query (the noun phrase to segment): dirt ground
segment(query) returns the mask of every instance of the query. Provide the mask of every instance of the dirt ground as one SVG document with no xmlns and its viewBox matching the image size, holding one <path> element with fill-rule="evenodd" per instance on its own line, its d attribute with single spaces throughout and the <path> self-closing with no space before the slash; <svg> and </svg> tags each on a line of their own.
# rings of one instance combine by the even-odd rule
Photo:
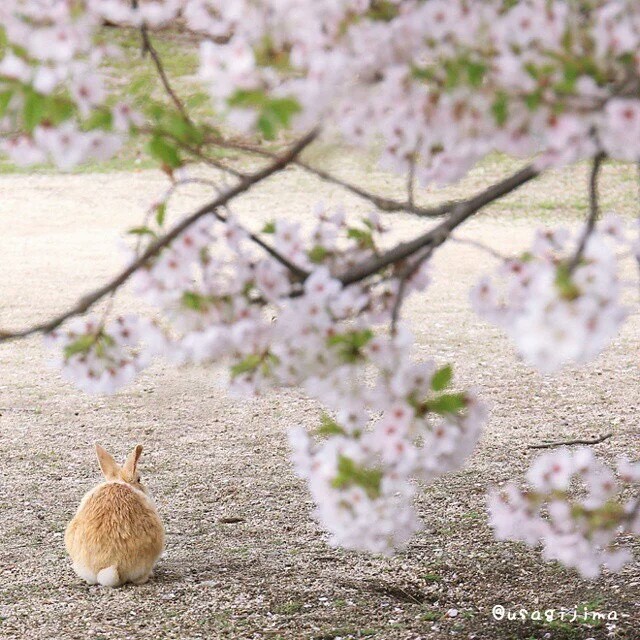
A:
<svg viewBox="0 0 640 640">
<path fill-rule="evenodd" d="M 435 255 L 436 281 L 426 293 L 405 307 L 420 342 L 420 356 L 454 363 L 459 387 L 475 386 L 493 409 L 479 447 L 463 470 L 423 490 L 418 505 L 426 526 L 406 551 L 389 559 L 331 549 L 310 514 L 312 507 L 304 484 L 291 473 L 285 430 L 293 424 L 316 425 L 319 408 L 297 391 L 244 402 L 225 395 L 223 368 L 174 368 L 159 361 L 131 387 L 112 397 L 88 397 L 62 381 L 50 367 L 39 337 L 0 346 L 0 638 L 7 639 L 308 639 L 535 639 L 640 638 L 640 567 L 637 563 L 592 583 L 543 560 L 520 544 L 495 542 L 487 525 L 484 494 L 487 486 L 520 476 L 535 454 L 527 445 L 544 441 L 613 432 L 612 438 L 594 448 L 606 461 L 627 450 L 639 455 L 639 313 L 632 315 L 612 345 L 592 364 L 555 378 L 543 378 L 518 362 L 511 344 L 498 330 L 479 321 L 469 309 L 467 291 L 476 278 L 494 265 L 491 257 L 461 244 L 444 247 Z M 114 250 L 124 229 L 139 224 L 144 205 L 166 186 L 159 172 L 128 174 L 2 176 L 0 180 L 0 327 L 18 327 L 58 312 L 118 269 L 122 257 Z M 145 586 L 113 590 L 87 586 L 76 577 L 64 552 L 63 531 L 83 494 L 100 480 L 92 445 L 96 440 L 121 457 L 137 442 L 143 443 L 142 473 L 167 526 L 167 546 L 154 579 Z M 460 231 L 459 236 L 485 240 L 506 254 L 524 248 L 540 221 L 552 223 L 584 211 L 584 167 L 543 179 L 496 206 Z M 306 216 L 318 198 L 364 213 L 367 206 L 292 169 L 246 195 L 234 210 L 241 219 L 256 225 L 274 215 Z M 576 621 L 495 620 L 491 611 L 498 604 L 513 612 L 590 608 L 617 617 L 617 623 L 589 625 Z M 633 185 L 627 173 L 610 171 L 605 205 L 629 216 L 634 213 Z M 339 169 L 393 195 L 400 186 L 382 176 L 336 161 Z M 498 162 L 477 170 L 454 194 L 488 183 L 507 169 Z M 397 236 L 408 235 L 429 224 L 404 215 L 386 215 Z M 177 215 L 188 211 L 208 195 L 199 187 L 181 195 L 172 211 Z M 118 309 L 135 308 L 136 303 L 126 290 L 118 299 Z M 438 195 L 423 192 L 425 202 Z"/>
</svg>

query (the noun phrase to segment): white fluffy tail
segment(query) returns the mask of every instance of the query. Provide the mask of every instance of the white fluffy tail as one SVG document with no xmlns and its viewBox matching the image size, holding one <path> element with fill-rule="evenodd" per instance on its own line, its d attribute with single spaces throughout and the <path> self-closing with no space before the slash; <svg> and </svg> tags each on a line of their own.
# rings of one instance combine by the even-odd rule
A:
<svg viewBox="0 0 640 640">
<path fill-rule="evenodd" d="M 117 566 L 113 565 L 98 572 L 97 577 L 97 581 L 100 585 L 108 587 L 116 587 L 120 585 L 120 578 L 116 567 Z"/>
</svg>

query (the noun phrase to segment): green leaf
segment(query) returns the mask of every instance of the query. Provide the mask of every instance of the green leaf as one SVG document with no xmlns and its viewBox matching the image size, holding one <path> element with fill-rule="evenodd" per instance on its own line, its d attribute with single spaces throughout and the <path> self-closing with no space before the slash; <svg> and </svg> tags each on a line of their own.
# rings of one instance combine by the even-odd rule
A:
<svg viewBox="0 0 640 640">
<path fill-rule="evenodd" d="M 464 393 L 454 393 L 450 394 L 443 394 L 437 397 L 426 401 L 426 405 L 429 410 L 442 415 L 458 412 L 464 408 L 466 404 L 466 399 Z"/>
<path fill-rule="evenodd" d="M 373 330 L 368 329 L 358 331 L 351 331 L 344 333 L 332 335 L 327 338 L 327 345 L 337 347 L 338 355 L 346 362 L 352 363 L 361 358 L 361 350 L 374 336 Z"/>
<path fill-rule="evenodd" d="M 497 124 L 500 126 L 504 125 L 508 117 L 508 98 L 506 93 L 502 92 L 498 92 L 495 100 L 491 107 L 491 109 Z"/>
<path fill-rule="evenodd" d="M 189 309 L 196 311 L 200 311 L 204 310 L 207 306 L 207 299 L 202 295 L 192 291 L 185 291 L 182 295 L 182 304 Z"/>
<path fill-rule="evenodd" d="M 178 151 L 176 147 L 160 136 L 156 135 L 148 143 L 147 148 L 151 156 L 171 168 L 175 168 L 180 167 L 182 163 Z"/>
<path fill-rule="evenodd" d="M 111 112 L 104 110 L 96 110 L 91 115 L 84 123 L 84 128 L 88 130 L 102 129 L 105 130 L 111 130 L 113 121 L 113 117 Z"/>
<path fill-rule="evenodd" d="M 268 140 L 272 140 L 275 138 L 276 128 L 272 120 L 263 115 L 258 119 L 257 125 L 264 138 Z"/>
<path fill-rule="evenodd" d="M 191 109 L 196 109 L 208 103 L 210 99 L 210 97 L 207 93 L 203 92 L 196 92 L 186 97 L 185 102 L 186 106 Z"/>
<path fill-rule="evenodd" d="M 33 91 L 26 92 L 23 110 L 24 125 L 27 132 L 31 133 L 42 120 L 45 109 L 45 97 Z"/>
<path fill-rule="evenodd" d="M 301 108 L 296 99 L 284 97 L 286 98 L 278 98 L 270 100 L 264 113 L 268 114 L 271 117 L 280 125 L 284 127 L 288 127 L 292 118 L 295 114 L 300 112 Z"/>
<path fill-rule="evenodd" d="M 383 474 L 381 470 L 368 468 L 358 465 L 349 457 L 340 454 L 338 457 L 338 472 L 336 476 L 332 481 L 332 487 L 340 489 L 344 489 L 355 484 L 363 488 L 372 500 L 380 496 L 380 487 Z"/>
<path fill-rule="evenodd" d="M 183 115 L 178 113 L 164 113 L 160 123 L 161 127 L 174 138 L 184 143 L 193 144 L 197 146 L 202 144 L 204 137 L 203 133 L 195 126 L 185 119 Z"/>
<path fill-rule="evenodd" d="M 148 97 L 150 88 L 153 83 L 153 79 L 151 74 L 144 74 L 136 79 L 129 85 L 128 90 L 128 94 L 135 94 L 142 93 Z"/>
<path fill-rule="evenodd" d="M 0 118 L 4 117 L 13 94 L 13 91 L 4 91 L 0 93 Z"/>
<path fill-rule="evenodd" d="M 580 290 L 575 284 L 572 279 L 570 270 L 566 263 L 562 263 L 557 267 L 555 283 L 556 287 L 558 288 L 563 298 L 569 301 L 574 300 L 580 296 Z"/>
<path fill-rule="evenodd" d="M 269 234 L 274 234 L 276 231 L 276 226 L 275 221 L 270 221 L 266 223 L 262 229 L 262 233 Z"/>
<path fill-rule="evenodd" d="M 435 372 L 432 378 L 431 383 L 431 387 L 434 391 L 438 392 L 444 390 L 449 384 L 452 378 L 453 371 L 451 365 L 446 365 Z"/>
<path fill-rule="evenodd" d="M 374 332 L 370 329 L 365 329 L 358 331 L 351 331 L 344 333 L 332 335 L 327 338 L 327 343 L 331 345 L 348 344 L 360 348 L 366 345 L 374 336 Z"/>
<path fill-rule="evenodd" d="M 487 70 L 487 65 L 481 62 L 468 61 L 467 66 L 467 73 L 470 83 L 472 87 L 479 87 L 482 83 L 485 74 Z"/>
<path fill-rule="evenodd" d="M 389 22 L 398 16 L 399 10 L 398 5 L 388 0 L 379 0 L 371 3 L 371 7 L 366 15 L 372 20 L 378 21 Z"/>
<path fill-rule="evenodd" d="M 156 209 L 156 213 L 155 218 L 158 226 L 162 227 L 165 220 L 167 207 L 167 203 L 163 201 L 163 202 L 159 203 Z"/>
<path fill-rule="evenodd" d="M 526 95 L 524 99 L 525 103 L 527 107 L 530 111 L 535 111 L 540 105 L 542 101 L 542 90 L 539 89 L 534 92 Z"/>
<path fill-rule="evenodd" d="M 75 341 L 65 347 L 64 352 L 65 359 L 68 359 L 77 354 L 86 352 L 95 344 L 97 339 L 95 335 L 82 335 Z"/>
<path fill-rule="evenodd" d="M 245 359 L 231 367 L 231 372 L 232 378 L 242 374 L 255 371 L 263 361 L 264 357 L 258 354 L 251 354 L 245 358 Z"/>
<path fill-rule="evenodd" d="M 308 257 L 310 261 L 316 264 L 321 264 L 329 253 L 329 251 L 324 247 L 320 245 L 317 245 L 307 252 Z"/>
<path fill-rule="evenodd" d="M 558 84 L 556 88 L 560 91 L 568 93 L 573 93 L 578 79 L 581 73 L 581 68 L 575 61 L 570 60 L 565 63 L 564 72 L 564 80 Z"/>
<path fill-rule="evenodd" d="M 55 98 L 47 101 L 45 105 L 45 114 L 43 119 L 45 119 L 50 121 L 57 125 L 71 118 L 75 114 L 76 110 L 73 104 L 66 100 Z"/>
<path fill-rule="evenodd" d="M 424 67 L 413 66 L 411 72 L 413 78 L 420 80 L 433 81 L 436 77 L 436 73 L 432 68 Z"/>
<path fill-rule="evenodd" d="M 237 92 L 227 101 L 231 107 L 252 108 L 260 111 L 257 124 L 258 128 L 266 139 L 273 139 L 278 129 L 289 126 L 292 116 L 299 112 L 301 108 L 297 101 L 291 97 L 277 98 L 269 98 L 263 91 L 253 90 L 242 90 Z"/>
<path fill-rule="evenodd" d="M 234 95 L 229 98 L 228 103 L 231 107 L 249 108 L 254 107 L 261 107 L 265 105 L 267 99 L 265 94 L 263 91 L 255 90 L 238 90 Z"/>
<path fill-rule="evenodd" d="M 254 45 L 254 53 L 257 66 L 262 67 L 268 67 L 281 72 L 287 72 L 291 70 L 290 53 L 286 47 L 278 47 L 273 39 L 270 35 L 265 35 L 260 42 Z"/>
<path fill-rule="evenodd" d="M 350 227 L 347 231 L 347 237 L 353 239 L 357 240 L 361 247 L 366 248 L 372 249 L 375 245 L 371 231 L 359 229 L 355 227 Z"/>
<path fill-rule="evenodd" d="M 320 436 L 346 435 L 346 433 L 342 427 L 326 413 L 323 413 L 321 417 L 321 426 L 316 430 L 316 434 Z"/>
<path fill-rule="evenodd" d="M 135 227 L 128 230 L 128 234 L 141 236 L 145 235 L 149 235 L 157 238 L 157 234 L 151 229 L 145 226 L 138 226 L 140 227 Z"/>
<path fill-rule="evenodd" d="M 450 89 L 454 88 L 459 85 L 460 76 L 460 72 L 461 66 L 459 62 L 455 60 L 449 60 L 444 63 L 444 68 L 446 73 L 445 84 L 445 88 Z"/>
</svg>

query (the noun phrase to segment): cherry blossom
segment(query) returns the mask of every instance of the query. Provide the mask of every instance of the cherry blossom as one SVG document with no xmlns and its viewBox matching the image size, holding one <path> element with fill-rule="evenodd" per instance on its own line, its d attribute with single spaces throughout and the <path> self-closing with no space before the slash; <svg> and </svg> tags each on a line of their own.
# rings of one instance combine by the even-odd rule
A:
<svg viewBox="0 0 640 640">
<path fill-rule="evenodd" d="M 542 543 L 545 560 L 557 560 L 569 567 L 575 567 L 585 578 L 597 578 L 603 567 L 615 572 L 632 559 L 630 550 L 615 546 L 616 535 L 623 530 L 638 533 L 637 498 L 622 503 L 617 500 L 620 488 L 612 470 L 597 460 L 590 449 L 582 448 L 572 453 L 564 448 L 541 456 L 530 467 L 527 478 L 532 487 L 531 491 L 521 491 L 513 483 L 492 492 L 489 497 L 490 520 L 498 539 L 521 540 L 532 546 Z M 640 464 L 621 459 L 617 467 L 620 480 L 638 488 L 638 469 Z M 573 498 L 570 490 L 574 482 L 580 482 L 583 491 Z"/>
<path fill-rule="evenodd" d="M 87 393 L 108 394 L 131 382 L 141 370 L 147 366 L 150 358 L 162 341 L 161 333 L 152 323 L 135 316 L 121 316 L 104 328 L 97 319 L 78 319 L 68 323 L 63 331 L 54 331 L 47 335 L 47 345 L 58 354 L 53 364 L 60 367 L 64 377 L 71 380 Z"/>
<path fill-rule="evenodd" d="M 579 263 L 571 271 L 569 267 L 573 245 L 570 241 L 570 234 L 564 229 L 539 232 L 530 250 L 522 258 L 511 260 L 500 267 L 497 274 L 502 286 L 498 289 L 490 279 L 483 278 L 471 292 L 472 305 L 481 316 L 504 328 L 516 344 L 523 359 L 545 373 L 552 373 L 569 363 L 583 363 L 595 358 L 617 333 L 628 312 L 621 302 L 622 285 L 619 280 L 615 249 L 619 244 L 628 245 L 629 241 L 618 218 L 609 218 L 600 225 L 598 231 L 590 235 Z"/>
</svg>

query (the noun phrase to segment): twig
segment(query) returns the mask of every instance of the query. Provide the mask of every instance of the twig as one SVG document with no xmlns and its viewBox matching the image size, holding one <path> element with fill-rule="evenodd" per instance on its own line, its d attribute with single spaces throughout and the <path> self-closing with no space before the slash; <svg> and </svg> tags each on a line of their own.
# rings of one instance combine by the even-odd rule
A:
<svg viewBox="0 0 640 640">
<path fill-rule="evenodd" d="M 191 119 L 183 103 L 173 89 L 167 75 L 159 55 L 152 43 L 148 33 L 146 25 L 143 25 L 140 30 L 143 43 L 143 53 L 148 52 L 152 59 L 165 90 L 178 110 L 184 118 L 186 122 L 193 124 Z"/>
<path fill-rule="evenodd" d="M 409 170 L 407 178 L 407 202 L 412 209 L 415 205 L 414 200 L 415 173 L 416 163 L 419 143 L 419 141 L 415 151 L 411 154 Z"/>
<path fill-rule="evenodd" d="M 573 271 L 579 263 L 581 259 L 588 241 L 595 227 L 596 222 L 599 216 L 598 183 L 599 172 L 605 155 L 600 153 L 593 158 L 589 181 L 589 196 L 590 210 L 585 229 L 581 237 L 576 251 L 568 266 L 569 274 Z"/>
<path fill-rule="evenodd" d="M 405 268 L 398 278 L 399 284 L 395 302 L 392 310 L 391 323 L 391 332 L 395 334 L 400 309 L 403 302 L 406 284 L 421 266 L 425 260 L 429 259 L 433 252 L 434 248 L 428 246 L 425 251 L 419 255 L 409 264 Z"/>
<path fill-rule="evenodd" d="M 143 44 L 142 49 L 142 54 L 149 53 L 155 66 L 163 86 L 166 92 L 186 122 L 195 128 L 195 126 L 183 103 L 173 88 L 170 82 L 159 54 L 157 50 L 154 46 L 149 35 L 147 26 L 143 25 L 140 29 Z M 241 179 L 248 175 L 213 159 L 205 155 L 198 149 L 194 149 L 182 141 L 177 139 L 166 132 L 161 132 L 165 135 L 168 135 L 183 148 L 202 161 L 209 165 L 232 174 Z"/>
<path fill-rule="evenodd" d="M 344 285 L 352 284 L 362 280 L 391 264 L 404 260 L 424 247 L 429 246 L 435 249 L 447 240 L 452 231 L 480 209 L 492 202 L 516 189 L 539 175 L 539 171 L 532 165 L 527 165 L 515 174 L 491 186 L 468 200 L 459 202 L 452 211 L 448 218 L 427 232 L 410 241 L 401 243 L 382 254 L 371 258 L 348 270 L 339 278 Z"/>
<path fill-rule="evenodd" d="M 497 259 L 504 261 L 508 260 L 509 258 L 490 247 L 478 241 L 472 239 L 466 238 L 461 238 L 457 236 L 450 235 L 449 240 L 455 243 L 470 246 L 482 251 L 488 254 Z"/>
<path fill-rule="evenodd" d="M 228 173 L 238 178 L 246 178 L 249 174 L 238 170 L 224 163 L 207 156 L 198 149 L 190 146 L 181 141 L 174 139 L 179 146 L 204 163 L 212 167 Z"/>
<path fill-rule="evenodd" d="M 603 442 L 612 437 L 613 433 L 609 433 L 590 439 L 577 439 L 566 441 L 554 441 L 541 444 L 528 445 L 528 449 L 541 449 L 552 448 L 560 446 L 585 445 L 594 445 Z"/>
<path fill-rule="evenodd" d="M 380 210 L 386 212 L 404 212 L 411 213 L 420 217 L 432 218 L 441 217 L 453 210 L 461 201 L 449 201 L 433 207 L 420 207 L 408 201 L 399 201 L 381 196 L 365 190 L 358 186 L 319 168 L 315 167 L 300 159 L 296 159 L 292 163 L 324 181 L 337 185 L 359 197 L 370 202 Z M 254 154 L 267 158 L 272 158 L 276 155 L 269 151 L 244 143 L 216 139 L 207 140 L 211 143 L 224 148 L 229 148 Z"/>
<path fill-rule="evenodd" d="M 391 213 L 396 212 L 404 212 L 411 213 L 420 217 L 431 218 L 442 217 L 451 211 L 458 205 L 460 201 L 449 201 L 433 207 L 421 207 L 409 202 L 398 201 L 374 194 L 318 168 L 312 166 L 301 160 L 295 160 L 294 164 L 325 181 L 335 184 L 356 195 L 369 201 L 382 211 Z"/>
<path fill-rule="evenodd" d="M 195 222 L 207 214 L 212 213 L 240 194 L 249 190 L 252 186 L 284 168 L 307 146 L 317 137 L 317 130 L 313 130 L 295 143 L 288 151 L 267 167 L 247 177 L 228 189 L 213 201 L 205 205 L 183 220 L 163 236 L 154 241 L 149 247 L 124 270 L 103 286 L 84 296 L 71 308 L 50 320 L 16 331 L 0 331 L 0 342 L 28 336 L 32 334 L 42 332 L 47 333 L 55 329 L 68 319 L 86 312 L 97 302 L 126 283 L 133 274 Z M 279 259 L 289 261 L 270 250 L 271 255 Z M 292 265 L 294 269 L 300 271 L 296 266 Z"/>
</svg>

